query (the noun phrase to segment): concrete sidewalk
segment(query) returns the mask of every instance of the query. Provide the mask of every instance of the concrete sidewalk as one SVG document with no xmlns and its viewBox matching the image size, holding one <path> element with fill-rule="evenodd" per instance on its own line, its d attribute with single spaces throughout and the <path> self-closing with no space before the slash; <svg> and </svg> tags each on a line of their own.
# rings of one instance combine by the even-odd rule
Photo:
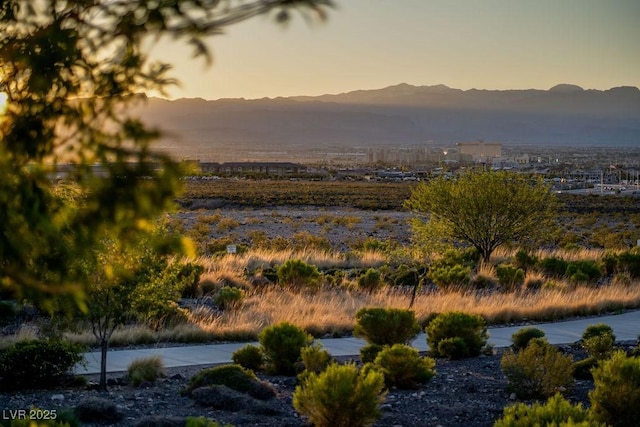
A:
<svg viewBox="0 0 640 427">
<path fill-rule="evenodd" d="M 135 359 L 157 355 L 161 356 L 166 368 L 225 363 L 231 363 L 231 354 L 248 343 L 223 343 L 225 344 L 193 345 L 177 347 L 152 348 L 136 350 L 110 350 L 107 357 L 107 372 L 121 372 L 126 371 L 128 365 Z M 624 314 L 600 317 L 593 317 L 569 321 L 533 325 L 544 331 L 549 342 L 553 344 L 568 344 L 579 340 L 587 326 L 598 323 L 605 323 L 612 327 L 618 341 L 636 340 L 640 332 L 640 311 L 631 311 Z M 319 340 L 332 356 L 357 356 L 361 347 L 365 344 L 364 340 L 352 337 L 346 338 L 324 339 Z M 506 347 L 511 345 L 511 335 L 524 326 L 514 327 L 495 327 L 489 328 L 489 342 L 498 347 Z M 86 366 L 77 365 L 74 371 L 78 374 L 94 374 L 100 372 L 100 352 L 90 352 L 85 354 Z M 426 336 L 422 332 L 411 344 L 420 351 L 427 351 Z"/>
</svg>

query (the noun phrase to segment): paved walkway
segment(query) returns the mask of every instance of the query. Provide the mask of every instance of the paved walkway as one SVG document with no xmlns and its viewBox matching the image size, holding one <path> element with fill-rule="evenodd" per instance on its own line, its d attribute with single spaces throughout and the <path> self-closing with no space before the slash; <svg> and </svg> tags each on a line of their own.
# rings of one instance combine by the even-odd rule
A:
<svg viewBox="0 0 640 427">
<path fill-rule="evenodd" d="M 225 363 L 231 363 L 231 354 L 248 343 L 227 343 L 223 344 L 195 345 L 176 347 L 153 348 L 136 350 L 110 350 L 107 357 L 107 372 L 120 372 L 125 371 L 132 360 L 155 355 L 161 356 L 166 368 Z M 544 331 L 549 342 L 553 344 L 568 344 L 579 340 L 587 326 L 597 323 L 606 323 L 612 327 L 618 341 L 636 340 L 640 334 L 640 310 L 616 315 L 534 325 Z M 326 349 L 334 356 L 357 356 L 361 347 L 366 343 L 362 340 L 357 338 L 350 337 L 346 338 L 324 339 L 319 340 Z M 495 327 L 489 328 L 490 337 L 488 342 L 497 347 L 506 347 L 511 345 L 511 335 L 523 326 L 514 327 Z M 85 353 L 86 366 L 77 366 L 75 372 L 79 374 L 90 374 L 99 373 L 100 367 L 100 352 Z M 427 351 L 426 336 L 422 332 L 411 344 L 420 351 Z"/>
</svg>

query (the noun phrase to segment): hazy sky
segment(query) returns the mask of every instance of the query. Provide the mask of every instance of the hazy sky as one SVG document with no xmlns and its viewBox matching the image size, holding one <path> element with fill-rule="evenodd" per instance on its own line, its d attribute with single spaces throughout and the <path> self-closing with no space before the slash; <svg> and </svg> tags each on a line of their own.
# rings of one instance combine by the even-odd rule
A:
<svg viewBox="0 0 640 427">
<path fill-rule="evenodd" d="M 252 98 L 346 92 L 351 90 L 379 88 L 400 83 L 419 85 L 444 84 L 454 88 L 513 89 L 535 88 L 547 89 L 558 83 L 572 83 L 587 88 L 604 89 L 625 85 L 640 86 L 640 0 L 336 0 L 337 6 L 326 23 L 310 25 L 302 19 L 295 19 L 285 28 L 277 26 L 270 17 L 260 17 L 229 28 L 225 35 L 212 38 L 209 43 L 214 55 L 214 64 L 207 69 L 202 60 L 194 61 L 185 45 L 162 43 L 154 48 L 153 55 L 175 64 L 174 74 L 182 83 L 182 87 L 170 91 L 171 97 L 201 97 L 207 99 L 234 97 Z"/>
</svg>

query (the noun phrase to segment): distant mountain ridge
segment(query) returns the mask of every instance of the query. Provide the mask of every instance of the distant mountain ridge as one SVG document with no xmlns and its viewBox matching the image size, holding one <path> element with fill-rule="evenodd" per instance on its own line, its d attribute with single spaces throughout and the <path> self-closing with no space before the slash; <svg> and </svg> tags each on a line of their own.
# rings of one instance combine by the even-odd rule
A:
<svg viewBox="0 0 640 427">
<path fill-rule="evenodd" d="M 167 136 L 160 144 L 161 148 L 183 157 L 216 158 L 216 153 L 226 150 L 317 150 L 424 144 L 429 141 L 437 145 L 448 145 L 456 142 L 481 139 L 511 144 L 570 146 L 640 146 L 640 90 L 636 87 L 618 87 L 605 90 L 584 89 L 575 85 L 561 84 L 546 90 L 459 90 L 442 85 L 430 86 L 413 86 L 404 83 L 375 90 L 359 90 L 340 94 L 251 100 L 227 99 L 208 101 L 201 99 L 179 99 L 172 101 L 150 97 L 146 106 L 135 111 L 147 122 L 166 130 Z"/>
</svg>

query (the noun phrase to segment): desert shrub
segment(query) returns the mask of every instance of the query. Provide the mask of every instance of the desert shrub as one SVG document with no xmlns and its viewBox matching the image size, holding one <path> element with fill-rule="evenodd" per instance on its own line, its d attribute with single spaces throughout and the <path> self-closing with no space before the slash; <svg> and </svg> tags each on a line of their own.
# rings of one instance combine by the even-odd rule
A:
<svg viewBox="0 0 640 427">
<path fill-rule="evenodd" d="M 525 273 L 523 269 L 517 268 L 510 264 L 501 264 L 496 267 L 496 274 L 498 278 L 499 284 L 504 288 L 509 289 L 513 289 L 520 285 L 524 282 Z"/>
<path fill-rule="evenodd" d="M 368 344 L 360 348 L 360 359 L 362 363 L 369 363 L 374 361 L 377 356 L 384 347 L 378 344 Z"/>
<path fill-rule="evenodd" d="M 602 273 L 600 269 L 596 263 L 592 261 L 572 261 L 567 264 L 567 268 L 565 274 L 571 280 L 575 282 L 586 281 L 594 281 L 601 277 Z"/>
<path fill-rule="evenodd" d="M 360 289 L 366 291 L 371 292 L 379 288 L 382 284 L 380 271 L 372 268 L 369 268 L 364 274 L 359 277 L 357 282 Z"/>
<path fill-rule="evenodd" d="M 230 364 L 204 369 L 191 378 L 185 390 L 185 394 L 189 395 L 195 390 L 202 387 L 217 385 L 222 385 L 237 391 L 249 394 L 252 397 L 264 400 L 276 395 L 273 388 L 259 381 L 253 372 L 235 364 Z"/>
<path fill-rule="evenodd" d="M 612 328 L 608 325 L 603 323 L 589 325 L 582 334 L 582 346 L 589 355 L 597 360 L 602 360 L 610 357 L 613 350 L 613 346 L 615 342 L 615 335 Z"/>
<path fill-rule="evenodd" d="M 419 284 L 420 278 L 426 271 L 426 267 L 412 266 L 405 264 L 401 264 L 394 270 L 390 276 L 392 282 L 394 286 L 403 287 L 415 287 Z"/>
<path fill-rule="evenodd" d="M 568 262 L 560 258 L 556 257 L 550 257 L 539 260 L 538 265 L 546 275 L 550 276 L 561 277 L 565 275 L 567 268 Z"/>
<path fill-rule="evenodd" d="M 165 376 L 165 368 L 161 356 L 152 356 L 152 357 L 136 359 L 130 363 L 127 369 L 128 376 L 131 382 L 135 387 L 146 381 L 153 382 L 158 379 Z"/>
<path fill-rule="evenodd" d="M 264 356 L 259 346 L 248 344 L 243 347 L 237 350 L 232 354 L 232 358 L 233 362 L 247 369 L 254 371 L 259 370 L 263 367 L 264 361 Z"/>
<path fill-rule="evenodd" d="M 493 427 L 539 427 L 546 426 L 563 427 L 605 427 L 604 424 L 597 423 L 592 420 L 588 411 L 584 409 L 581 404 L 573 405 L 557 392 L 554 396 L 550 397 L 546 403 L 541 403 L 535 402 L 531 405 L 520 403 L 508 406 L 504 408 L 502 417 L 496 421 Z"/>
<path fill-rule="evenodd" d="M 312 336 L 307 333 L 302 329 L 288 322 L 284 322 L 267 327 L 260 332 L 258 337 L 261 345 L 268 371 L 275 374 L 290 375 L 295 375 L 295 363 L 300 357 L 302 348 L 311 344 L 313 340 Z"/>
<path fill-rule="evenodd" d="M 83 360 L 83 347 L 75 344 L 56 340 L 25 340 L 16 343 L 0 351 L 0 381 L 4 389 L 17 388 L 44 388 L 57 385 L 63 377 L 67 376 L 69 372 L 75 365 Z"/>
<path fill-rule="evenodd" d="M 217 306 L 224 310 L 238 308 L 242 303 L 245 297 L 245 292 L 242 288 L 227 286 L 222 286 L 214 296 L 213 301 Z"/>
<path fill-rule="evenodd" d="M 447 266 L 431 267 L 427 276 L 440 288 L 445 289 L 453 287 L 465 286 L 469 284 L 471 276 L 471 268 L 460 265 L 456 265 L 452 266 Z"/>
<path fill-rule="evenodd" d="M 75 408 L 75 414 L 79 420 L 84 423 L 99 424 L 114 424 L 118 422 L 122 419 L 123 415 L 117 408 L 115 403 L 106 399 L 98 397 L 89 397 L 78 404 Z"/>
<path fill-rule="evenodd" d="M 569 387 L 573 381 L 572 373 L 573 363 L 572 356 L 561 354 L 558 349 L 552 346 L 544 338 L 535 338 L 530 341 L 528 346 L 519 352 L 506 351 L 501 360 L 501 366 L 509 384 L 509 389 L 515 393 L 519 398 L 544 398 L 549 397 L 561 390 Z"/>
<path fill-rule="evenodd" d="M 498 284 L 495 278 L 489 275 L 478 273 L 471 278 L 469 283 L 472 289 L 487 289 L 496 288 Z"/>
<path fill-rule="evenodd" d="M 374 365 L 380 368 L 384 375 L 386 387 L 390 387 L 394 386 L 403 389 L 411 389 L 416 388 L 430 380 L 435 374 L 434 368 L 436 363 L 432 358 L 426 357 L 421 357 L 416 349 L 404 344 L 394 344 L 393 346 L 383 348 L 375 358 Z"/>
<path fill-rule="evenodd" d="M 469 349 L 464 339 L 460 337 L 449 337 L 451 338 L 446 338 L 440 341 L 438 344 L 437 352 L 440 357 L 445 357 L 452 360 L 456 360 L 464 358 L 469 357 Z"/>
<path fill-rule="evenodd" d="M 484 320 L 481 316 L 469 314 L 461 312 L 448 312 L 437 316 L 426 326 L 427 342 L 433 355 L 437 357 L 442 356 L 439 352 L 439 344 L 443 339 L 459 337 L 463 339 L 467 347 L 470 356 L 476 356 L 480 354 L 482 348 L 486 343 L 488 336 Z"/>
<path fill-rule="evenodd" d="M 604 335 L 611 335 L 615 342 L 615 335 L 613 334 L 613 330 L 609 325 L 602 323 L 597 324 L 589 325 L 585 330 L 582 335 L 582 340 L 586 340 L 593 337 Z"/>
<path fill-rule="evenodd" d="M 621 271 L 626 272 L 630 274 L 632 278 L 640 278 L 640 250 L 635 248 L 629 251 L 618 254 L 618 269 Z"/>
<path fill-rule="evenodd" d="M 356 322 L 354 329 L 354 335 L 364 338 L 369 343 L 383 345 L 392 345 L 398 343 L 407 343 L 417 335 L 420 329 L 413 311 L 400 309 L 370 308 L 363 308 L 357 311 L 355 318 Z"/>
<path fill-rule="evenodd" d="M 314 426 L 323 427 L 343 426 L 358 427 L 372 425 L 381 415 L 380 405 L 384 399 L 384 378 L 382 373 L 375 370 L 359 371 L 354 364 L 341 365 L 333 364 L 320 374 L 310 374 L 301 384 L 297 386 L 293 395 L 293 405 L 296 410 L 310 421 Z"/>
<path fill-rule="evenodd" d="M 226 424 L 224 426 L 216 421 L 201 416 L 199 417 L 187 417 L 185 421 L 185 427 L 229 427 L 232 425 Z"/>
<path fill-rule="evenodd" d="M 277 277 L 280 284 L 286 285 L 298 289 L 313 289 L 317 287 L 319 283 L 321 275 L 316 266 L 308 264 L 301 260 L 297 260 L 288 260 L 277 268 Z"/>
<path fill-rule="evenodd" d="M 333 360 L 330 354 L 327 350 L 322 348 L 323 347 L 319 344 L 303 347 L 301 353 L 301 357 L 305 370 L 310 372 L 319 373 L 325 370 Z"/>
<path fill-rule="evenodd" d="M 522 269 L 526 271 L 536 265 L 537 260 L 536 257 L 532 255 L 528 252 L 520 248 L 516 253 L 514 257 L 514 263 L 516 267 Z"/>
<path fill-rule="evenodd" d="M 594 380 L 594 389 L 588 393 L 595 419 L 615 427 L 627 427 L 638 426 L 640 421 L 640 415 L 637 410 L 640 406 L 640 358 L 627 356 L 623 351 L 616 351 L 610 359 L 601 362 L 592 372 Z"/>
<path fill-rule="evenodd" d="M 529 343 L 531 339 L 536 338 L 543 338 L 545 335 L 544 331 L 534 327 L 525 327 L 512 334 L 511 340 L 512 338 L 513 347 L 518 350 L 524 349 Z"/>
</svg>

